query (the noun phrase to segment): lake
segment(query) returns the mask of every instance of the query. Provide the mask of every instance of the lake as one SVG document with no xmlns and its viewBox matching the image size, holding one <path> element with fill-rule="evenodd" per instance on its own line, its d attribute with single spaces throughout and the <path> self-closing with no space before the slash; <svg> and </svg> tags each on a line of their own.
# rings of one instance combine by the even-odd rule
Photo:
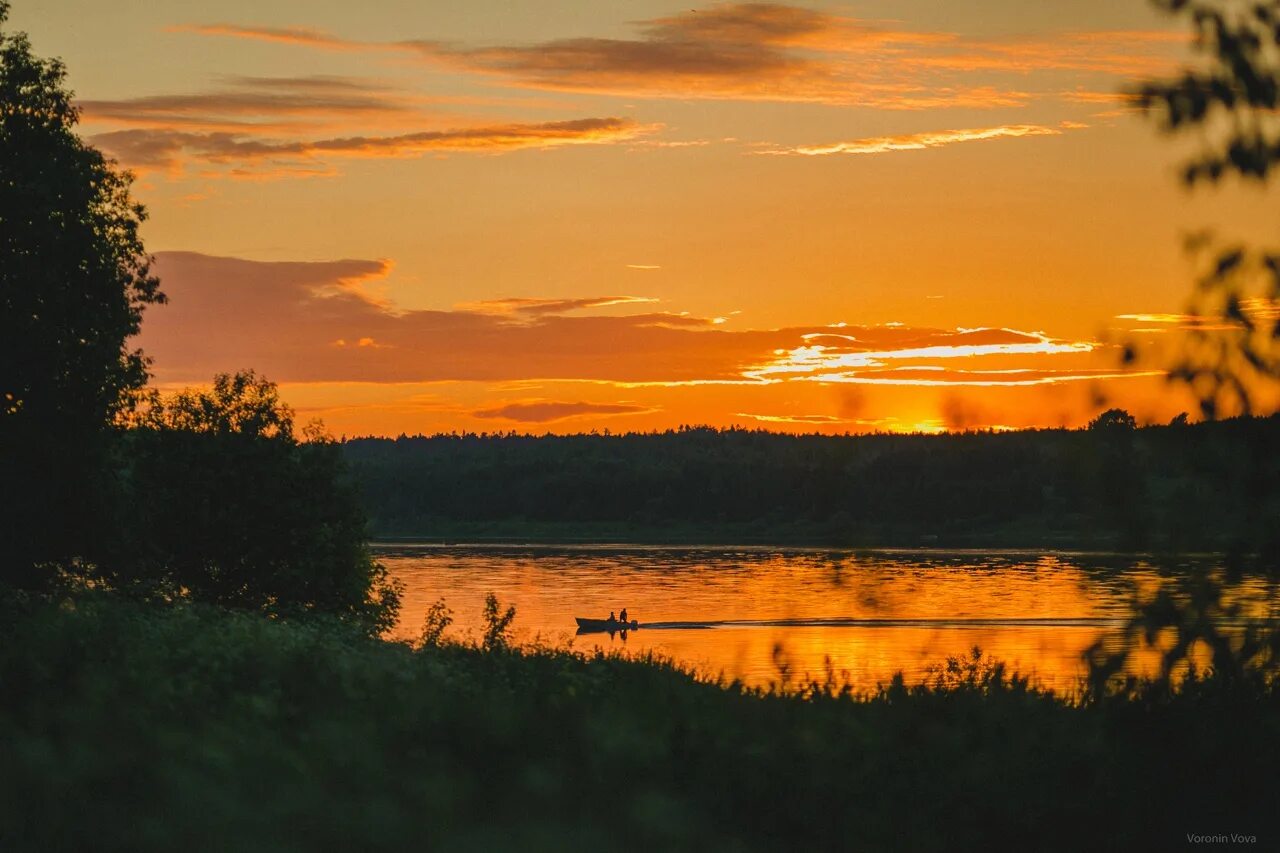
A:
<svg viewBox="0 0 1280 853">
<path fill-rule="evenodd" d="M 401 616 L 393 635 L 404 640 L 418 637 L 428 606 L 443 596 L 454 612 L 453 636 L 479 636 L 484 598 L 489 591 L 516 607 L 515 636 L 590 651 L 659 652 L 712 676 L 720 674 L 760 686 L 779 679 L 779 662 L 796 674 L 822 676 L 828 665 L 860 689 L 872 690 L 901 670 L 910 683 L 925 678 L 931 668 L 976 646 L 1054 689 L 1074 691 L 1083 672 L 1081 653 L 1097 640 L 1118 643 L 1135 594 L 1148 595 L 1197 566 L 1196 559 L 1157 564 L 1142 558 L 1058 553 L 853 551 L 760 547 L 552 546 L 449 546 L 378 544 L 377 556 L 406 587 Z M 575 634 L 574 616 L 604 617 L 625 607 L 642 628 L 625 634 Z M 1276 587 L 1258 578 L 1245 580 L 1239 591 L 1250 615 L 1276 616 Z M 1155 657 L 1146 654 L 1134 666 L 1149 670 Z"/>
</svg>

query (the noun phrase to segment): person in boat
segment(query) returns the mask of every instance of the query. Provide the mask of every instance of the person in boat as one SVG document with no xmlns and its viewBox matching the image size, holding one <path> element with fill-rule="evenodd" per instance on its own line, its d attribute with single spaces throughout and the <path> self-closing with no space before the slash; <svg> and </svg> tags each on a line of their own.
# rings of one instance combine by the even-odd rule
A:
<svg viewBox="0 0 1280 853">
<path fill-rule="evenodd" d="M 623 608 L 619 615 L 619 619 L 622 623 L 627 624 L 628 622 L 628 616 L 626 608 Z"/>
<path fill-rule="evenodd" d="M 609 615 L 608 621 L 611 623 L 616 622 L 617 620 L 613 611 L 611 611 Z"/>
</svg>

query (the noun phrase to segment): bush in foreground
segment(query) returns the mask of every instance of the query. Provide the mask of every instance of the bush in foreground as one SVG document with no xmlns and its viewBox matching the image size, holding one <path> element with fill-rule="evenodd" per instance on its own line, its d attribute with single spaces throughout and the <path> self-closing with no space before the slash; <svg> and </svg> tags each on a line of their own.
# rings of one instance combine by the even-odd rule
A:
<svg viewBox="0 0 1280 853">
<path fill-rule="evenodd" d="M 321 613 L 360 625 L 374 635 L 394 624 L 399 592 L 368 548 L 365 518 L 339 447 L 316 427 L 296 436 L 293 411 L 279 399 L 276 385 L 250 371 L 218 375 L 210 389 L 191 389 L 168 396 L 152 395 L 119 434 L 117 487 L 112 502 L 118 515 L 95 558 L 94 577 L 112 587 L 163 599 L 183 598 L 274 615 Z"/>
</svg>

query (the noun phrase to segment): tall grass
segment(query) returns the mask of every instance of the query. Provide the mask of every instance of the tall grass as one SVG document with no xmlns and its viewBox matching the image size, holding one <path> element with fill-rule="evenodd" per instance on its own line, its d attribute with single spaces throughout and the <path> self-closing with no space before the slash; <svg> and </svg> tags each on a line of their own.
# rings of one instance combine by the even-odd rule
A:
<svg viewBox="0 0 1280 853">
<path fill-rule="evenodd" d="M 1199 678 L 1172 695 L 1103 698 L 1073 705 L 974 655 L 943 665 L 926 684 L 891 683 L 873 695 L 858 696 L 834 673 L 765 690 L 699 680 L 662 658 L 631 659 L 512 644 L 496 601 L 485 641 L 452 642 L 444 629 L 418 645 L 371 640 L 334 621 L 286 621 L 198 606 L 155 607 L 86 594 L 64 603 L 6 604 L 0 635 L 0 850 L 564 849 L 582 845 L 644 845 L 652 849 L 1074 849 L 1081 845 L 1169 850 L 1191 832 L 1240 831 L 1271 839 L 1280 739 L 1280 693 L 1268 685 Z"/>
</svg>

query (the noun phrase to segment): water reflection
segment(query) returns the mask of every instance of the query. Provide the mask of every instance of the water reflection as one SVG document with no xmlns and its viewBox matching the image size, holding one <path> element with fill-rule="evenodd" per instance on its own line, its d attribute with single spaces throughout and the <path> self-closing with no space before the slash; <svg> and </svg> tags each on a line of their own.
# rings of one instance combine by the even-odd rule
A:
<svg viewBox="0 0 1280 853">
<path fill-rule="evenodd" d="M 477 637 L 485 593 L 517 605 L 516 636 L 588 650 L 599 648 L 666 654 L 706 672 L 762 685 L 778 678 L 774 654 L 780 644 L 793 673 L 821 676 L 828 665 L 861 689 L 872 689 L 901 669 L 910 681 L 924 677 L 929 667 L 976 646 L 1058 690 L 1074 690 L 1082 673 L 1081 655 L 1094 641 L 1119 642 L 1134 593 L 1149 595 L 1196 562 L 1158 567 L 1141 559 L 1064 554 L 853 552 L 750 548 L 718 549 L 630 547 L 459 547 L 399 545 L 379 548 L 379 557 L 407 587 L 397 637 L 414 638 L 430 604 L 443 595 L 454 610 L 460 630 Z M 576 635 L 575 617 L 603 619 L 625 607 L 640 626 L 637 631 Z M 1275 589 L 1261 579 L 1247 579 L 1240 591 L 1247 616 L 1268 616 L 1274 608 Z M 1155 656 L 1146 654 L 1132 662 L 1139 673 L 1155 667 Z"/>
</svg>

